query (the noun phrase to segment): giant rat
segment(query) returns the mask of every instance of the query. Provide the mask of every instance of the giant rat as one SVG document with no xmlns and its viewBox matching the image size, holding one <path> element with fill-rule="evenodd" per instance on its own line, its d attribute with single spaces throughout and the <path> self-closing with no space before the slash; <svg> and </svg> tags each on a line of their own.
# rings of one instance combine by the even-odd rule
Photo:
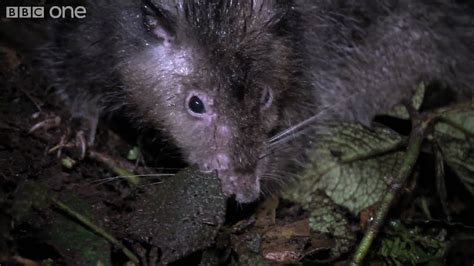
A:
<svg viewBox="0 0 474 266">
<path fill-rule="evenodd" d="M 371 1 L 327 0 L 265 1 L 199 0 L 189 1 L 181 0 L 88 1 L 87 18 L 70 22 L 58 21 L 51 31 L 51 39 L 45 53 L 48 77 L 70 109 L 77 134 L 84 134 L 89 146 L 93 143 L 98 116 L 126 107 L 131 117 L 165 132 L 182 151 L 185 160 L 205 171 L 217 171 L 224 193 L 243 203 L 254 201 L 265 188 L 264 183 L 284 183 L 301 161 L 308 146 L 311 134 L 296 134 L 300 129 L 332 119 L 355 120 L 367 123 L 376 114 L 411 96 L 413 89 L 421 82 L 439 81 L 453 88 L 458 97 L 472 97 L 474 58 L 474 19 L 472 11 L 450 1 L 396 0 Z"/>
</svg>

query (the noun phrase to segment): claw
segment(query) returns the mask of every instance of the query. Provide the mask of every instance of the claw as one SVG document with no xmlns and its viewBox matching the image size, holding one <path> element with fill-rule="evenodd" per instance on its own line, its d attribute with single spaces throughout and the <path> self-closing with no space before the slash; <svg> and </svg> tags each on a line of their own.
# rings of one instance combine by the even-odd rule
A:
<svg viewBox="0 0 474 266">
<path fill-rule="evenodd" d="M 79 159 L 82 160 L 85 158 L 88 147 L 87 141 L 84 135 L 84 133 L 81 129 L 81 131 L 76 132 L 74 144 L 69 141 L 69 133 L 67 132 L 61 136 L 60 142 L 49 150 L 48 153 L 51 153 L 57 151 L 57 158 L 61 157 L 62 151 L 65 148 L 71 148 L 75 147 L 79 149 Z"/>
<path fill-rule="evenodd" d="M 76 133 L 76 143 L 75 141 L 76 147 L 78 147 L 80 151 L 80 158 L 81 160 L 85 158 L 86 153 L 87 149 L 87 141 L 84 135 L 84 131 L 81 130 Z"/>
<path fill-rule="evenodd" d="M 49 148 L 48 153 L 53 153 L 51 152 L 57 151 L 57 156 L 58 158 L 61 157 L 63 147 L 64 148 L 69 148 L 73 146 L 67 142 L 68 137 L 68 133 L 67 133 L 63 135 L 62 135 L 59 143 L 50 149 Z"/>
<path fill-rule="evenodd" d="M 61 118 L 58 116 L 53 117 L 55 118 L 49 118 L 37 123 L 30 128 L 28 132 L 30 134 L 38 130 L 39 129 L 48 130 L 52 128 L 55 128 L 59 126 L 61 122 Z"/>
<path fill-rule="evenodd" d="M 94 140 L 97 123 L 97 119 L 89 118 L 80 118 L 76 117 L 71 119 L 71 124 L 65 128 L 58 144 L 51 148 L 48 152 L 49 153 L 57 152 L 58 159 L 62 154 L 62 153 L 65 148 L 72 152 L 72 156 L 80 160 L 84 159 L 87 153 L 88 147 L 92 145 Z M 60 126 L 61 122 L 61 118 L 58 116 L 51 117 L 35 124 L 29 130 L 29 134 L 39 130 L 46 130 Z"/>
</svg>

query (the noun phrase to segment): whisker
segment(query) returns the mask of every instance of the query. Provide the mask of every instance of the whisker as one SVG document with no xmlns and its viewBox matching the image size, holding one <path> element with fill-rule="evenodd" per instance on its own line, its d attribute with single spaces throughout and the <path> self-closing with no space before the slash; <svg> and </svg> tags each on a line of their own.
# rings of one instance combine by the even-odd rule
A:
<svg viewBox="0 0 474 266">
<path fill-rule="evenodd" d="M 264 153 L 260 155 L 259 160 L 274 154 L 280 151 L 291 148 L 291 146 L 289 145 L 285 145 L 289 142 L 295 139 L 296 138 L 290 137 L 278 141 L 280 142 L 272 144 L 271 144 Z M 305 132 L 301 132 L 300 134 L 305 134 Z"/>
<path fill-rule="evenodd" d="M 262 194 L 263 198 L 267 198 L 271 196 L 273 194 L 272 191 L 271 191 L 268 189 L 264 187 L 262 187 L 261 190 L 261 196 Z"/>
<path fill-rule="evenodd" d="M 148 169 L 159 170 L 181 170 L 185 167 L 178 168 L 180 167 L 147 167 Z"/>
<path fill-rule="evenodd" d="M 151 186 L 161 184 L 164 182 L 161 180 L 159 181 L 146 184 L 139 185 L 138 187 Z"/>
<path fill-rule="evenodd" d="M 293 133 L 295 131 L 313 122 L 319 117 L 320 113 L 316 114 L 289 128 L 279 133 L 273 137 L 269 139 L 269 141 L 271 144 L 271 145 L 280 139 L 288 135 Z"/>
<path fill-rule="evenodd" d="M 302 121 L 295 125 L 288 128 L 277 134 L 269 139 L 270 146 L 278 145 L 280 140 L 284 140 L 289 135 L 295 137 L 299 136 L 300 134 L 297 135 L 294 133 L 298 133 L 298 130 L 307 126 L 318 120 L 322 115 L 329 111 L 334 109 L 349 100 L 362 93 L 364 91 L 358 91 L 351 94 L 344 98 L 340 101 L 333 105 L 322 108 L 319 112 L 312 116 Z"/>
<path fill-rule="evenodd" d="M 268 180 L 276 182 L 278 185 L 282 185 L 286 183 L 284 178 L 281 177 L 283 176 L 275 175 L 271 175 L 273 176 L 266 174 L 261 177 L 261 180 Z"/>
<path fill-rule="evenodd" d="M 142 178 L 151 177 L 151 178 L 156 177 L 160 177 L 173 176 L 176 174 L 143 174 L 139 175 L 133 175 L 117 176 L 109 177 L 96 180 L 89 182 L 91 184 L 95 184 L 99 185 L 102 184 L 116 180 L 120 179 L 124 179 L 132 177 L 138 177 Z"/>
<path fill-rule="evenodd" d="M 263 179 L 265 179 L 265 177 L 272 178 L 278 178 L 276 179 L 283 181 L 284 183 L 288 183 L 298 179 L 298 171 L 291 171 L 293 172 L 281 170 L 279 171 L 273 171 L 266 173 L 263 175 L 262 176 Z"/>
<path fill-rule="evenodd" d="M 272 150 L 273 149 L 276 147 L 280 146 L 289 142 L 295 140 L 301 136 L 306 134 L 312 131 L 314 129 L 310 128 L 303 128 L 296 132 L 289 135 L 290 136 L 283 137 L 276 141 L 272 143 L 271 142 L 269 146 Z"/>
</svg>

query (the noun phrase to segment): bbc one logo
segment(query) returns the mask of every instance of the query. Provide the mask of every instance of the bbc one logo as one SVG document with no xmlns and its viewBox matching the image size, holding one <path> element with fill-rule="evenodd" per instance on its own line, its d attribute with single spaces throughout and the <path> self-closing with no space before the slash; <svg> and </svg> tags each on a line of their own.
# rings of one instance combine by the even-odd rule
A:
<svg viewBox="0 0 474 266">
<path fill-rule="evenodd" d="M 87 10 L 84 6 L 71 7 L 73 6 L 52 6 L 47 9 L 43 6 L 6 6 L 6 18 L 45 18 L 45 16 L 55 19 L 68 18 L 76 18 L 80 19 L 85 18 Z"/>
</svg>

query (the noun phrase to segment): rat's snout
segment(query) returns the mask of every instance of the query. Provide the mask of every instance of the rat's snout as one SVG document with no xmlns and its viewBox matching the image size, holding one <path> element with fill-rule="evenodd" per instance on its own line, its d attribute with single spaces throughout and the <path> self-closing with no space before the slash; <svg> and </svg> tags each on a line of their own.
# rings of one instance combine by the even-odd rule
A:
<svg viewBox="0 0 474 266">
<path fill-rule="evenodd" d="M 222 192 L 229 197 L 234 196 L 237 201 L 241 203 L 249 203 L 258 199 L 260 192 L 260 185 L 259 178 L 265 167 L 264 160 L 259 160 L 259 152 L 261 145 L 258 138 L 248 139 L 246 132 L 241 132 L 241 127 L 234 126 L 226 121 L 223 122 L 218 118 L 211 121 L 211 126 L 204 125 L 204 132 L 208 132 L 208 136 L 211 136 L 210 140 L 202 144 L 201 150 L 211 149 L 205 153 L 192 153 L 192 158 L 190 161 L 198 165 L 201 170 L 206 172 L 211 171 L 217 171 L 221 184 Z"/>
<path fill-rule="evenodd" d="M 241 203 L 249 203 L 254 201 L 259 198 L 260 190 L 260 183 L 258 179 L 255 175 L 249 174 L 235 173 L 232 171 L 226 171 L 218 171 L 218 175 L 221 182 L 222 190 L 225 195 L 229 197 L 235 195 L 236 200 Z"/>
</svg>

